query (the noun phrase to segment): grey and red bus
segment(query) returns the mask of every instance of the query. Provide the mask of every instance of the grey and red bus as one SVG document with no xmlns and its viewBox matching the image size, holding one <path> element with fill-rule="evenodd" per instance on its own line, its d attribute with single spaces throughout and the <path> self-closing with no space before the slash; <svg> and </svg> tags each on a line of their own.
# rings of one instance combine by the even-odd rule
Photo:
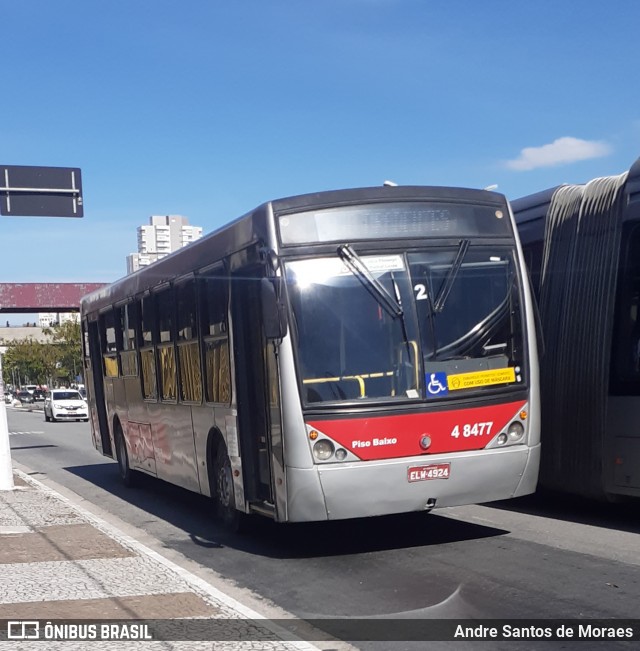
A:
<svg viewBox="0 0 640 651">
<path fill-rule="evenodd" d="M 534 311 L 524 261 L 510 207 L 502 195 L 489 191 L 440 187 L 386 186 L 315 193 L 271 201 L 173 254 L 85 297 L 82 302 L 85 366 L 95 448 L 116 460 L 125 483 L 142 472 L 213 498 L 219 515 L 232 526 L 242 514 L 258 513 L 280 522 L 320 521 L 416 511 L 517 497 L 535 491 L 540 455 L 539 389 Z"/>
</svg>

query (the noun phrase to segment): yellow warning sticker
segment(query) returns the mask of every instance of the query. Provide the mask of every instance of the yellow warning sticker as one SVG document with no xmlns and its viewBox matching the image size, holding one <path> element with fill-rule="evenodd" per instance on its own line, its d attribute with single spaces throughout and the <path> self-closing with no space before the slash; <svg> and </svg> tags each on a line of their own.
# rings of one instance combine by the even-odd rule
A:
<svg viewBox="0 0 640 651">
<path fill-rule="evenodd" d="M 476 388 L 489 385 L 509 383 L 515 381 L 515 372 L 513 367 L 506 367 L 508 368 L 497 369 L 457 374 L 447 376 L 448 389 L 452 391 L 456 390 Z"/>
</svg>

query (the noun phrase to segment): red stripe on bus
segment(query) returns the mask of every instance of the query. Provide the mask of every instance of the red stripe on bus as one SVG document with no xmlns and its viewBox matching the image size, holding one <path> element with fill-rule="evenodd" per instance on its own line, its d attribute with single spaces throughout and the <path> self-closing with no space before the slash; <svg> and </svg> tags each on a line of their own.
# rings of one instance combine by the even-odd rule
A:
<svg viewBox="0 0 640 651">
<path fill-rule="evenodd" d="M 359 418 L 344 418 L 332 420 L 314 420 L 306 423 L 363 460 L 372 460 L 482 449 L 502 431 L 525 406 L 526 402 L 519 401 L 490 406 L 447 411 Z M 420 445 L 420 441 L 426 434 L 432 442 L 426 451 Z"/>
</svg>

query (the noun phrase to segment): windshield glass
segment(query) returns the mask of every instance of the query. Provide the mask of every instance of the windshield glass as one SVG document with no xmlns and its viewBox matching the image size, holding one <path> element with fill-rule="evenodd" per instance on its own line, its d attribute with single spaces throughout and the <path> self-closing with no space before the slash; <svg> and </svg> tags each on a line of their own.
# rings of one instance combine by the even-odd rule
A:
<svg viewBox="0 0 640 651">
<path fill-rule="evenodd" d="M 57 400 L 82 400 L 81 395 L 76 391 L 56 391 L 52 393 L 52 399 Z"/>
<path fill-rule="evenodd" d="M 443 397 L 450 391 L 482 388 L 521 382 L 523 375 L 523 339 L 519 292 L 512 252 L 503 250 L 469 246 L 461 259 L 459 249 L 448 249 L 407 255 L 416 303 L 427 392 L 427 397 Z M 502 369 L 503 373 L 489 372 Z M 446 390 L 437 390 L 440 384 Z"/>
<path fill-rule="evenodd" d="M 472 393 L 498 391 L 506 386 L 522 384 L 524 376 L 524 343 L 519 288 L 513 254 L 508 247 L 478 246 L 464 239 L 458 247 L 441 247 L 415 253 L 369 256 L 359 254 L 355 267 L 342 257 L 305 260 L 286 263 L 285 270 L 297 344 L 297 359 L 304 400 L 306 404 L 366 400 L 448 399 Z M 365 266 L 364 273 L 357 271 L 361 262 Z"/>
<path fill-rule="evenodd" d="M 407 318 L 402 309 L 395 311 L 387 309 L 380 293 L 372 288 L 369 279 L 350 270 L 343 260 L 336 257 L 290 262 L 285 266 L 298 344 L 298 359 L 305 402 L 312 403 L 385 398 L 395 400 L 419 397 L 418 340 L 414 317 Z M 400 306 L 412 304 L 411 288 L 404 258 L 400 255 L 364 256 L 360 259 L 369 273 Z"/>
</svg>

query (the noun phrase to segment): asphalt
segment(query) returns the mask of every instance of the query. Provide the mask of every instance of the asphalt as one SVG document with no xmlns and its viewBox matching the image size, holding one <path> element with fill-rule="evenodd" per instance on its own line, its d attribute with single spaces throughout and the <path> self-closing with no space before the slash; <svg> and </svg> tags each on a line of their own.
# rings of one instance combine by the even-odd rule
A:
<svg viewBox="0 0 640 651">
<path fill-rule="evenodd" d="M 343 649 L 348 645 L 323 642 L 318 645 L 304 641 L 315 637 L 302 623 L 272 610 L 265 615 L 230 593 L 229 586 L 210 572 L 206 574 L 163 551 L 162 547 L 144 539 L 143 532 L 129 531 L 114 517 L 100 517 L 87 507 L 79 496 L 61 487 L 57 490 L 33 477 L 36 473 L 14 461 L 14 490 L 0 491 L 0 649 L 61 649 L 65 651 L 111 649 L 190 649 L 244 649 L 274 651 L 329 649 Z"/>
</svg>

